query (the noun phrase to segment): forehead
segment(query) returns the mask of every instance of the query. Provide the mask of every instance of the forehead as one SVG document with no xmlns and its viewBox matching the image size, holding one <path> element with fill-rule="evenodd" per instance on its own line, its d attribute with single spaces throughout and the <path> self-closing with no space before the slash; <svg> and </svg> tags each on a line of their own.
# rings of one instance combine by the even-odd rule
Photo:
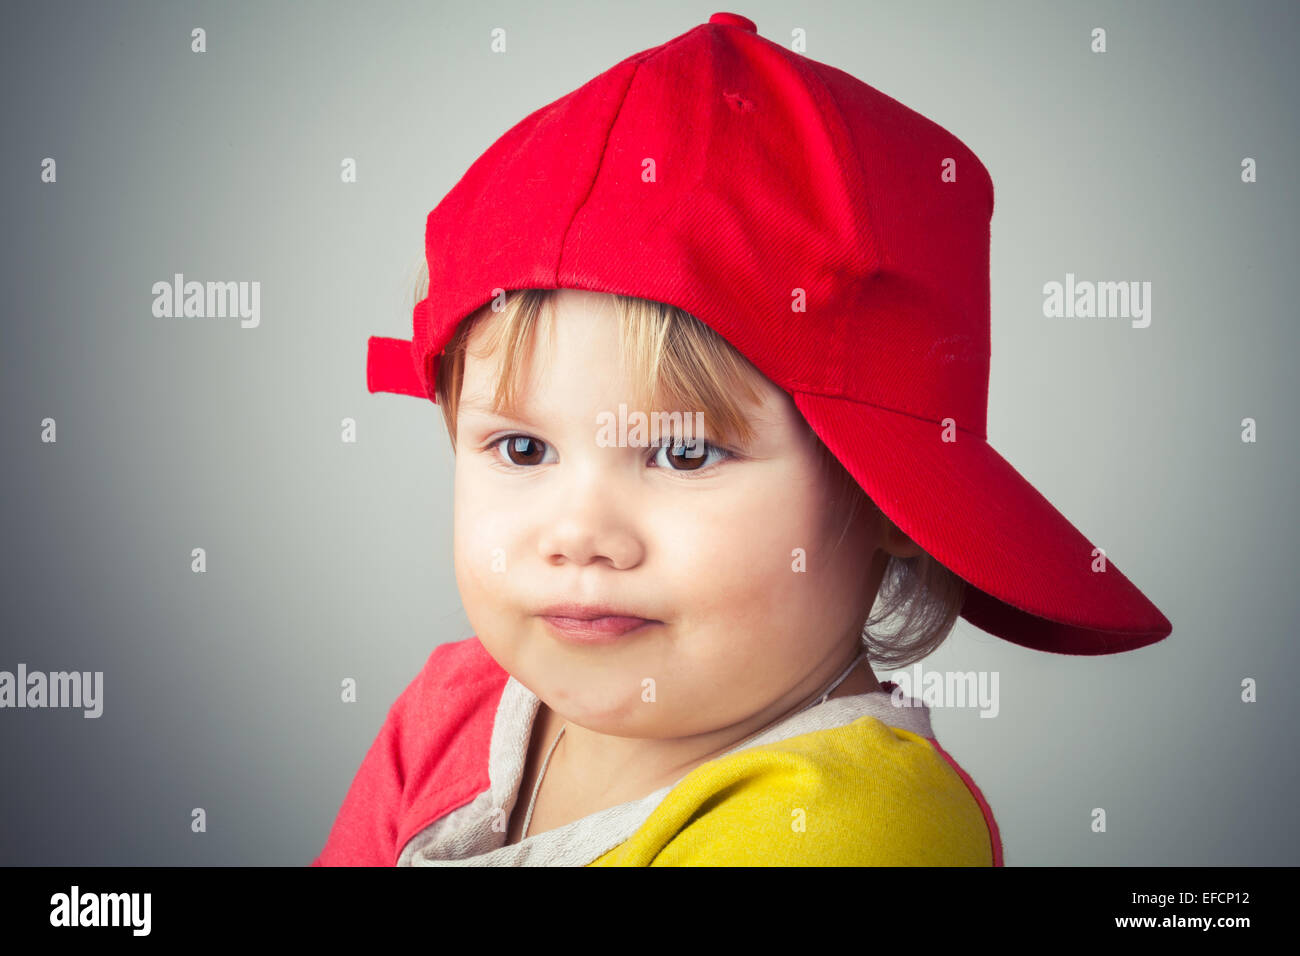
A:
<svg viewBox="0 0 1300 956">
<path fill-rule="evenodd" d="M 536 356 L 510 355 L 520 365 L 525 358 L 546 362 L 554 359 L 560 351 L 571 361 L 587 361 L 598 357 L 602 366 L 609 366 L 609 358 L 617 349 L 621 338 L 614 296 L 577 290 L 555 289 L 541 304 L 531 322 L 531 328 L 516 346 L 534 352 Z M 495 379 L 506 359 L 504 350 L 513 345 L 505 335 L 504 317 L 489 312 L 481 315 L 470 330 L 465 342 L 464 369 L 466 379 Z M 522 333 L 522 325 L 514 325 L 515 335 Z"/>
<path fill-rule="evenodd" d="M 533 340 L 533 356 L 516 356 L 517 366 L 514 416 L 527 424 L 563 410 L 566 394 L 573 397 L 584 390 L 582 383 L 610 379 L 620 339 L 617 303 L 613 295 L 585 290 L 559 289 L 539 309 Z M 510 414 L 510 410 L 496 411 L 492 402 L 505 365 L 502 342 L 492 343 L 487 335 L 492 324 L 491 316 L 472 330 L 467 345 L 458 411 L 488 415 Z M 808 427 L 788 394 L 760 374 L 755 377 L 760 404 L 751 404 L 747 396 L 736 396 L 745 417 L 757 430 L 768 431 L 775 429 L 804 431 Z M 561 381 L 547 383 L 557 377 L 546 372 L 558 355 L 567 369 L 564 375 L 576 375 L 575 368 L 599 360 L 600 374 L 580 377 L 574 390 Z M 693 402 L 669 394 L 665 399 L 669 407 L 644 411 L 706 411 Z M 488 352 L 489 343 L 498 346 Z"/>
</svg>

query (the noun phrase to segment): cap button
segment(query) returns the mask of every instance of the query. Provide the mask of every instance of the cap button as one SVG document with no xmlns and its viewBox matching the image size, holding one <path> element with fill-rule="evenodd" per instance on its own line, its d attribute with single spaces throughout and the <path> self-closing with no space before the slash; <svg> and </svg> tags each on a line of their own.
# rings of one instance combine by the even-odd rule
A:
<svg viewBox="0 0 1300 956">
<path fill-rule="evenodd" d="M 751 20 L 738 14 L 725 12 L 720 12 L 712 15 L 709 19 L 710 24 L 726 25 L 738 27 L 752 33 L 757 33 L 757 28 L 755 23 Z"/>
</svg>

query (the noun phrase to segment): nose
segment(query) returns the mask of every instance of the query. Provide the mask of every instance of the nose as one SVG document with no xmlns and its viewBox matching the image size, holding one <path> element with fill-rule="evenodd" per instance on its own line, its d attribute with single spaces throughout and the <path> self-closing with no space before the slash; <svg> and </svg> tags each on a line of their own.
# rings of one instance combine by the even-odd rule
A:
<svg viewBox="0 0 1300 956">
<path fill-rule="evenodd" d="M 636 529 L 628 525 L 626 516 L 619 513 L 618 507 L 587 492 L 583 497 L 548 524 L 538 539 L 538 549 L 543 560 L 552 565 L 574 564 L 580 567 L 601 562 L 619 570 L 631 569 L 644 561 L 644 543 Z"/>
</svg>

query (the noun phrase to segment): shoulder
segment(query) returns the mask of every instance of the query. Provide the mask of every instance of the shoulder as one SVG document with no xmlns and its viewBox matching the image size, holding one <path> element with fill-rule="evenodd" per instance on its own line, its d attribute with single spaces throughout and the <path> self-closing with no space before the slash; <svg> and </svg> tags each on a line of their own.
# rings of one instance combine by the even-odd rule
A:
<svg viewBox="0 0 1300 956">
<path fill-rule="evenodd" d="M 428 657 L 419 675 L 429 681 L 447 683 L 462 679 L 503 679 L 507 676 L 476 635 L 461 640 L 446 642 L 435 647 Z"/>
<path fill-rule="evenodd" d="M 657 853 L 652 865 L 791 865 L 876 866 L 993 865 L 993 845 L 983 809 L 952 762 L 924 736 L 885 724 L 875 717 L 864 717 L 842 727 L 818 731 L 741 752 L 701 766 L 681 781 L 655 813 L 691 810 Z"/>
<path fill-rule="evenodd" d="M 440 645 L 433 650 L 420 671 L 406 687 L 391 708 L 383 731 L 389 735 L 404 764 L 413 770 L 426 772 L 447 759 L 463 755 L 476 764 L 487 750 L 498 703 L 509 675 L 487 652 L 475 635 L 470 638 Z"/>
<path fill-rule="evenodd" d="M 423 826 L 461 805 L 489 786 L 488 766 L 495 713 L 509 675 L 488 654 L 476 637 L 437 646 L 389 709 L 380 730 L 367 751 L 340 808 L 326 845 L 313 865 L 393 865 L 406 841 Z"/>
<path fill-rule="evenodd" d="M 486 697 L 499 696 L 509 675 L 488 653 L 476 635 L 468 638 L 439 645 L 430 654 L 419 672 L 402 693 L 398 701 L 408 706 L 414 703 L 427 704 L 437 709 L 451 704 L 479 702 Z"/>
</svg>

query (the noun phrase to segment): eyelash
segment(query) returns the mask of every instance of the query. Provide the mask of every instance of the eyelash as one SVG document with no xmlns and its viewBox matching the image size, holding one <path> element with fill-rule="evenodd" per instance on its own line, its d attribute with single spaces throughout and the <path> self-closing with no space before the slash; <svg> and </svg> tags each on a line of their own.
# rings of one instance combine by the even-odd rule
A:
<svg viewBox="0 0 1300 956">
<path fill-rule="evenodd" d="M 483 450 L 490 453 L 492 465 L 507 471 L 534 468 L 538 465 L 520 465 L 510 461 L 499 450 L 503 442 L 520 438 L 528 438 L 546 447 L 546 443 L 530 435 L 519 433 L 514 433 L 491 440 L 485 444 Z M 662 470 L 691 479 L 696 475 L 710 470 L 723 462 L 738 458 L 737 454 L 726 448 L 704 440 L 706 462 L 710 453 L 716 452 L 721 455 L 720 459 L 712 464 L 706 464 L 697 469 L 680 470 L 665 466 Z M 675 439 L 655 445 L 652 461 L 658 458 L 660 451 L 682 447 L 685 442 Z"/>
</svg>

